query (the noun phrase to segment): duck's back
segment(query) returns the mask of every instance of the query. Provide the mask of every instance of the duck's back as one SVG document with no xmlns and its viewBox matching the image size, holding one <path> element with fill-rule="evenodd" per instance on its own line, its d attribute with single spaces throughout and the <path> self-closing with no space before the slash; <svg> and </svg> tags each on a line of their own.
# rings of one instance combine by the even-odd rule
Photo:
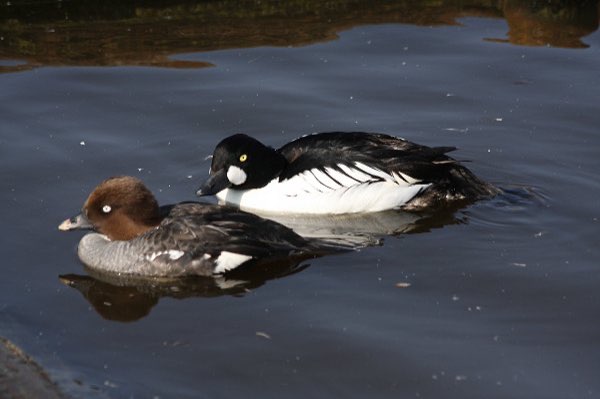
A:
<svg viewBox="0 0 600 399">
<path fill-rule="evenodd" d="M 403 187 L 420 185 L 428 187 L 416 191 L 414 197 L 401 206 L 405 209 L 418 209 L 457 199 L 474 200 L 496 194 L 498 189 L 482 181 L 457 161 L 446 154 L 456 147 L 430 147 L 421 145 L 399 138 L 383 134 L 356 132 L 328 132 L 304 136 L 285 145 L 278 150 L 288 161 L 289 165 L 280 176 L 280 181 L 293 178 L 307 171 L 316 170 L 331 179 L 346 186 L 355 182 L 356 184 L 387 180 L 396 182 Z"/>
<path fill-rule="evenodd" d="M 353 167 L 357 162 L 388 173 L 400 171 L 415 179 L 432 182 L 440 175 L 440 171 L 447 168 L 446 163 L 456 161 L 445 155 L 456 147 L 430 147 L 419 145 L 403 139 L 387 135 L 356 132 L 330 132 L 304 136 L 285 145 L 279 151 L 288 161 L 290 165 L 282 175 L 283 180 L 294 175 L 315 167 L 335 167 L 340 164 Z"/>
</svg>

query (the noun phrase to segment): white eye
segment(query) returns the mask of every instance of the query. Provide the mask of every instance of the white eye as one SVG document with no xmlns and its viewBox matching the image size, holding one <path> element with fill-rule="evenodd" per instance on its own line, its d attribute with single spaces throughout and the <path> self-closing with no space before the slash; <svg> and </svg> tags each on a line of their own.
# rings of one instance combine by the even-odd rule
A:
<svg viewBox="0 0 600 399">
<path fill-rule="evenodd" d="M 104 205 L 102 209 L 103 212 L 105 213 L 109 213 L 111 210 L 111 206 L 107 205 Z"/>
</svg>

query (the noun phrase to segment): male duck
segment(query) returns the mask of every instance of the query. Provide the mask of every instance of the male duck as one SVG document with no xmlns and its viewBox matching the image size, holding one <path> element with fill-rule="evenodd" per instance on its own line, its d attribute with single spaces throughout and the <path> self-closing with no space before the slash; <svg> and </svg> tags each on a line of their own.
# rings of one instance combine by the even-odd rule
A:
<svg viewBox="0 0 600 399">
<path fill-rule="evenodd" d="M 96 187 L 85 202 L 81 214 L 66 220 L 59 226 L 59 230 L 67 230 L 91 228 L 99 232 L 85 235 L 79 243 L 78 254 L 81 261 L 93 270 L 124 275 L 176 277 L 186 275 L 212 275 L 227 272 L 253 259 L 294 256 L 309 257 L 311 253 L 324 252 L 316 240 L 305 239 L 282 225 L 236 209 L 209 204 L 183 203 L 159 208 L 156 199 L 139 179 L 125 176 L 109 178 Z"/>
<path fill-rule="evenodd" d="M 446 155 L 456 147 L 427 147 L 385 134 L 329 132 L 313 134 L 299 138 L 276 150 L 244 134 L 236 134 L 221 141 L 214 150 L 209 178 L 196 193 L 200 196 L 216 194 L 219 200 L 238 206 L 245 210 L 266 213 L 333 214 L 371 212 L 400 208 L 407 210 L 417 210 L 440 205 L 457 200 L 475 200 L 495 195 L 499 190 L 478 178 L 458 161 Z"/>
</svg>

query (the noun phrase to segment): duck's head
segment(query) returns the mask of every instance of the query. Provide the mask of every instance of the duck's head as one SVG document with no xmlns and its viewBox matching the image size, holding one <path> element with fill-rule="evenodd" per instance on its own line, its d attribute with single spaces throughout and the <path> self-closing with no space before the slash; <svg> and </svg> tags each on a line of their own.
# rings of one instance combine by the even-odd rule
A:
<svg viewBox="0 0 600 399">
<path fill-rule="evenodd" d="M 64 231 L 78 229 L 92 229 L 107 236 L 110 240 L 129 240 L 160 224 L 160 214 L 158 204 L 153 195 L 138 178 L 126 176 L 108 178 L 98 185 L 89 196 L 83 206 L 81 213 L 61 223 L 59 229 Z"/>
<path fill-rule="evenodd" d="M 210 172 L 210 176 L 195 193 L 199 196 L 213 195 L 227 188 L 243 190 L 264 187 L 283 170 L 286 162 L 284 157 L 274 149 L 263 144 L 257 140 L 244 134 L 236 134 L 221 141 L 214 150 Z"/>
</svg>

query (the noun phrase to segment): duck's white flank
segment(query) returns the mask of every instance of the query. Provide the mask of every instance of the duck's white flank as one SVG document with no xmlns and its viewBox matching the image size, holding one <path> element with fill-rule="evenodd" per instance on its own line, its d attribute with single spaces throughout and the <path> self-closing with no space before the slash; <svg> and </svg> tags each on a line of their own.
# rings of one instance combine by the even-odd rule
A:
<svg viewBox="0 0 600 399">
<path fill-rule="evenodd" d="M 402 206 L 431 184 L 423 183 L 401 172 L 390 173 L 356 162 L 353 167 L 341 164 L 337 165 L 337 169 L 325 167 L 325 171 L 315 168 L 281 182 L 277 178 L 261 189 L 243 190 L 226 189 L 218 193 L 217 197 L 222 201 L 236 205 L 245 210 L 266 213 L 332 214 L 368 212 L 375 212 Z"/>
<path fill-rule="evenodd" d="M 235 253 L 226 251 L 222 251 L 217 259 L 216 258 L 215 264 L 214 273 L 217 274 L 226 272 L 235 268 L 252 258 L 252 256 Z"/>
</svg>

